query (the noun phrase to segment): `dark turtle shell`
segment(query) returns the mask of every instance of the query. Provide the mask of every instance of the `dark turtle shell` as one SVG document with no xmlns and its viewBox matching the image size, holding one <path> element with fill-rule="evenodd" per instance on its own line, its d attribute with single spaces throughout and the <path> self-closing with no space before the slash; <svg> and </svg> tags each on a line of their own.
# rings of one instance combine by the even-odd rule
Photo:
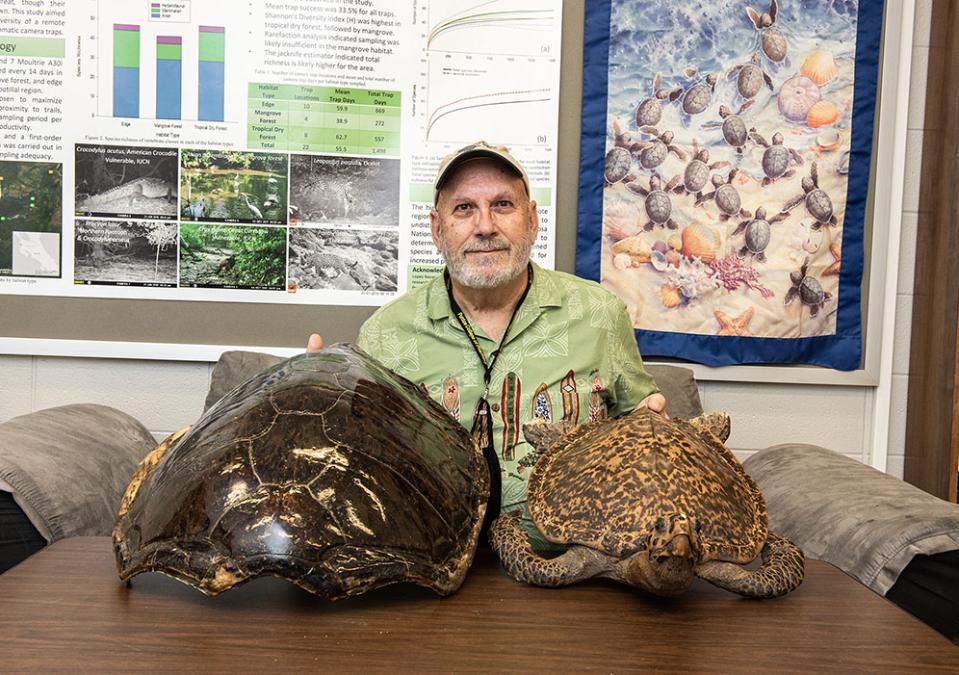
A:
<svg viewBox="0 0 959 675">
<path fill-rule="evenodd" d="M 334 600 L 397 582 L 413 582 L 445 595 L 458 590 L 473 559 L 490 489 L 487 465 L 468 433 L 422 390 L 349 345 L 336 345 L 315 354 L 301 354 L 281 363 L 236 388 L 206 412 L 192 428 L 167 440 L 142 462 L 122 500 L 113 538 L 119 574 L 124 580 L 144 571 L 164 572 L 212 596 L 259 575 L 281 576 L 316 594 Z"/>
<path fill-rule="evenodd" d="M 724 184 L 717 187 L 716 194 L 716 203 L 723 212 L 732 215 L 740 212 L 741 207 L 741 199 L 737 190 L 732 185 Z"/>
<path fill-rule="evenodd" d="M 671 201 L 668 195 L 661 190 L 650 192 L 645 201 L 645 206 L 648 216 L 653 222 L 661 224 L 665 223 L 669 219 L 671 212 Z"/>
<path fill-rule="evenodd" d="M 528 484 L 528 508 L 534 523 L 547 540 L 555 543 L 584 545 L 623 558 L 642 549 L 658 518 L 678 512 L 699 523 L 702 559 L 746 563 L 756 558 L 767 537 L 767 513 L 762 493 L 729 449 L 716 437 L 680 419 L 667 419 L 643 409 L 618 418 L 579 425 L 550 445 L 532 468 Z"/>
<path fill-rule="evenodd" d="M 791 157 L 789 150 L 784 146 L 780 144 L 775 144 L 768 147 L 764 152 L 762 159 L 763 172 L 770 178 L 777 178 L 783 175 L 787 171 Z"/>
<path fill-rule="evenodd" d="M 743 146 L 746 142 L 748 137 L 748 131 L 744 122 L 740 116 L 736 115 L 729 115 L 724 120 L 722 126 L 723 135 L 728 144 L 735 147 Z"/>
</svg>

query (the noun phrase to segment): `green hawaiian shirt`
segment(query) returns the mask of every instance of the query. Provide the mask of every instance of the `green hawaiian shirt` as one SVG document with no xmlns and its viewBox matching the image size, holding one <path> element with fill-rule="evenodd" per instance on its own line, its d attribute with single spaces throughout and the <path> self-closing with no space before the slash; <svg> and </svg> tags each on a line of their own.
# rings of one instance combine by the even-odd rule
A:
<svg viewBox="0 0 959 675">
<path fill-rule="evenodd" d="M 494 443 L 502 471 L 501 509 L 507 511 L 523 508 L 524 523 L 536 548 L 550 548 L 529 520 L 526 508 L 526 482 L 536 454 L 522 436 L 522 425 L 531 420 L 583 422 L 605 416 L 617 416 L 633 409 L 643 398 L 659 390 L 644 367 L 623 301 L 594 283 L 560 272 L 543 269 L 533 264 L 533 283 L 523 304 L 516 313 L 491 374 L 489 401 L 493 414 Z M 382 307 L 362 325 L 357 345 L 393 371 L 423 386 L 469 431 L 476 405 L 484 390 L 484 367 L 461 325 L 451 311 L 443 275 Z M 481 349 L 489 357 L 499 346 L 474 325 Z"/>
</svg>

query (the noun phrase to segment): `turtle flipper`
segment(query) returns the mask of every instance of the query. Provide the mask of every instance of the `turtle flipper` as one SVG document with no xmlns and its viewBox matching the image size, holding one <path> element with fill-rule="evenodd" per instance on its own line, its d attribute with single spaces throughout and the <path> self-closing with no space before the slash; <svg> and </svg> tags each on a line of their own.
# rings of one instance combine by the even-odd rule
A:
<svg viewBox="0 0 959 675">
<path fill-rule="evenodd" d="M 555 587 L 569 585 L 594 576 L 610 568 L 613 563 L 609 556 L 598 551 L 582 546 L 574 546 L 558 557 L 549 559 L 539 556 L 531 547 L 526 533 L 521 526 L 518 512 L 500 515 L 491 525 L 489 535 L 491 546 L 498 556 L 506 572 L 513 578 L 519 581 L 539 586 Z"/>
<path fill-rule="evenodd" d="M 704 562 L 696 568 L 696 575 L 717 586 L 747 597 L 760 598 L 775 598 L 786 594 L 794 590 L 802 583 L 804 575 L 804 554 L 800 549 L 789 541 L 770 532 L 761 552 L 762 565 L 755 570 L 748 570 L 734 563 L 714 561 Z"/>
<path fill-rule="evenodd" d="M 719 412 L 714 412 L 710 413 L 703 413 L 696 417 L 687 421 L 701 431 L 706 431 L 717 437 L 720 441 L 724 442 L 729 438 L 731 427 L 730 418 L 727 413 Z"/>
</svg>

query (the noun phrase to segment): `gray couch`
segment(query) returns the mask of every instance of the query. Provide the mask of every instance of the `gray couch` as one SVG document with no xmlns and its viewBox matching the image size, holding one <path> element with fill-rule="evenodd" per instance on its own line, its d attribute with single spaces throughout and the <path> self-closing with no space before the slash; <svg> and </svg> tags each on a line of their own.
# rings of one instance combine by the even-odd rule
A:
<svg viewBox="0 0 959 675">
<path fill-rule="evenodd" d="M 959 639 L 959 597 L 959 507 L 937 499 L 909 485 L 837 453 L 814 446 L 792 444 L 772 447 L 753 455 L 743 464 L 766 494 L 771 528 L 801 546 L 809 557 L 828 561 L 880 594 L 890 597 L 952 638 Z M 50 542 L 67 536 L 109 534 L 122 493 L 138 463 L 154 447 L 154 440 L 140 423 L 124 413 L 104 406 L 75 405 L 29 413 L 0 425 L 0 493 L 8 491 L 43 541 Z M 271 355 L 248 352 L 225 352 L 214 368 L 205 409 L 242 382 L 283 359 Z M 655 364 L 649 369 L 666 396 L 670 415 L 689 419 L 703 411 L 690 369 Z M 935 609 L 923 616 L 923 607 Z M 5 531 L 0 521 L 0 541 Z"/>
</svg>

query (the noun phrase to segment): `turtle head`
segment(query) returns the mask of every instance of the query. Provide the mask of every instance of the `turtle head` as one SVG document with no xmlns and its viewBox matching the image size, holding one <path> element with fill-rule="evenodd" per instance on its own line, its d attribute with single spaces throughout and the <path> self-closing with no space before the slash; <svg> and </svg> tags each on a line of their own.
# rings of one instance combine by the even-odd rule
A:
<svg viewBox="0 0 959 675">
<path fill-rule="evenodd" d="M 647 539 L 647 548 L 651 562 L 660 563 L 665 563 L 672 559 L 688 559 L 695 562 L 699 556 L 699 536 L 700 526 L 699 521 L 691 518 L 683 513 L 670 513 L 657 518 Z"/>
<path fill-rule="evenodd" d="M 566 422 L 561 422 L 550 424 L 541 419 L 537 419 L 522 426 L 525 439 L 541 454 L 545 453 L 552 449 L 563 445 L 563 439 L 576 425 Z"/>
<path fill-rule="evenodd" d="M 699 534 L 699 523 L 682 513 L 668 513 L 657 518 L 646 539 L 646 548 L 630 560 L 624 575 L 625 582 L 660 595 L 668 596 L 682 593 L 690 586 L 695 575 L 695 566 L 700 557 Z"/>
</svg>

